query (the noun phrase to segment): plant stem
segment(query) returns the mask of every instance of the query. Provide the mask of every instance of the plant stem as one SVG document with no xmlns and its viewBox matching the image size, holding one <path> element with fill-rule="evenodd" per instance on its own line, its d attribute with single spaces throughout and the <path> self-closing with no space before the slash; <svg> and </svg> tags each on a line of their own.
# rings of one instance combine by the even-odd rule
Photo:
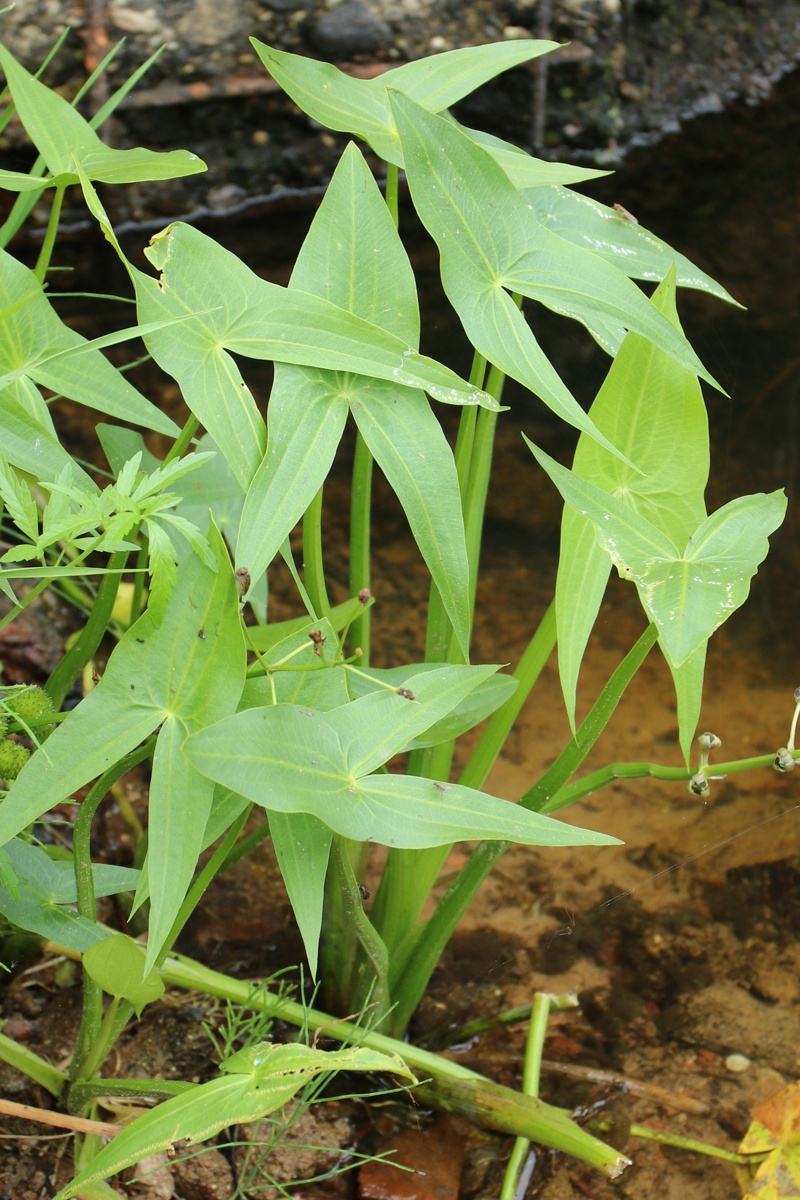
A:
<svg viewBox="0 0 800 1200">
<path fill-rule="evenodd" d="M 78 811 L 73 832 L 73 849 L 78 911 L 81 916 L 91 921 L 96 921 L 95 899 L 90 842 L 92 821 L 99 806 L 113 785 L 130 769 L 153 754 L 156 738 L 153 734 L 145 743 L 115 764 L 96 781 Z M 73 1081 L 84 1077 L 85 1065 L 98 1039 L 102 1022 L 102 988 L 84 971 L 82 1017 L 72 1061 L 70 1074 Z"/>
<path fill-rule="evenodd" d="M 331 609 L 325 583 L 322 550 L 321 521 L 322 515 L 323 487 L 320 488 L 303 516 L 303 564 L 306 589 L 314 611 L 318 618 L 326 617 L 330 619 Z"/>
<path fill-rule="evenodd" d="M 396 164 L 386 163 L 387 169 L 385 192 L 385 201 L 394 222 L 395 228 L 399 228 L 399 170 Z"/>
<path fill-rule="evenodd" d="M 577 1005 L 577 997 L 573 994 L 558 997 L 537 992 L 534 997 L 529 1023 L 524 1060 L 522 1090 L 525 1096 L 538 1097 L 543 1049 L 550 1010 L 560 1010 Z M 530 1138 L 517 1137 L 506 1170 L 500 1194 L 500 1200 L 515 1200 L 518 1182 L 530 1148 Z"/>
<path fill-rule="evenodd" d="M 523 706 L 555 646 L 556 640 L 555 604 L 551 602 L 512 675 L 519 682 L 516 690 L 490 718 L 458 782 L 466 786 L 481 789 Z"/>
<path fill-rule="evenodd" d="M 441 1107 L 470 1116 L 489 1127 L 504 1132 L 529 1136 L 531 1140 L 565 1151 L 612 1177 L 618 1175 L 628 1163 L 623 1156 L 582 1130 L 561 1110 L 493 1083 L 467 1068 L 430 1052 L 331 1016 L 261 989 L 254 992 L 251 983 L 233 979 L 182 956 L 167 958 L 160 970 L 164 983 L 225 998 L 244 1008 L 262 1012 L 295 1025 L 313 1030 L 322 1030 L 336 1041 L 367 1046 L 383 1052 L 397 1054 L 416 1072 L 433 1080 L 421 1094 Z M 75 952 L 51 945 L 55 952 L 77 957 Z"/>
<path fill-rule="evenodd" d="M 373 464 L 373 457 L 359 431 L 357 435 L 352 476 L 350 522 L 350 596 L 356 596 L 364 589 L 369 589 L 371 576 L 370 561 L 371 491 Z M 370 610 L 366 608 L 351 624 L 348 641 L 351 654 L 358 647 L 361 651 L 360 662 L 365 667 L 369 665 L 370 655 Z"/>
<path fill-rule="evenodd" d="M 68 1076 L 29 1049 L 0 1032 L 0 1059 L 40 1085 L 58 1099 L 68 1081 Z"/>
<path fill-rule="evenodd" d="M 417 925 L 425 901 L 449 852 L 448 845 L 424 850 L 391 850 L 372 909 L 372 919 L 389 951 L 392 985 L 402 974 L 414 950 L 418 934 Z M 476 588 L 485 505 L 492 459 L 496 414 L 483 410 L 466 409 L 462 412 L 455 452 L 456 467 L 462 491 L 468 568 L 471 626 Z M 436 587 L 431 585 L 425 657 L 427 661 L 463 662 L 464 658 Z M 408 772 L 444 782 L 449 775 L 454 745 L 451 741 L 409 755 Z M 505 376 L 492 366 L 485 389 L 499 401 L 502 393 Z M 486 367 L 486 359 L 476 352 L 469 381 L 477 386 L 482 385 Z M 396 1017 L 393 1013 L 392 1026 L 397 1031 Z"/>
<path fill-rule="evenodd" d="M 520 800 L 525 807 L 536 812 L 547 812 L 552 797 L 564 786 L 583 760 L 602 732 L 634 675 L 658 639 L 657 627 L 651 622 L 612 674 L 578 731 L 546 772 Z"/>
<path fill-rule="evenodd" d="M 228 863 L 239 835 L 248 818 L 253 805 L 249 804 L 230 827 L 219 845 L 203 868 L 195 877 L 185 896 L 163 948 L 159 961 L 163 961 L 176 941 L 186 922 L 194 911 L 208 887 L 215 877 Z"/>
<path fill-rule="evenodd" d="M 114 607 L 122 571 L 127 561 L 128 551 L 117 551 L 109 557 L 109 574 L 102 577 L 94 604 L 81 634 L 55 667 L 44 687 L 50 697 L 56 710 L 60 709 L 75 680 L 96 652 L 103 638 Z"/>
<path fill-rule="evenodd" d="M 145 572 L 148 558 L 149 540 L 143 529 L 140 536 L 141 540 L 135 564 L 136 572 L 134 579 L 128 626 L 133 625 L 141 614 L 144 589 Z"/>
<path fill-rule="evenodd" d="M 614 763 L 558 791 L 547 799 L 537 811 L 546 814 L 551 814 L 618 780 L 650 777 L 668 781 L 690 781 L 695 773 L 692 768 L 680 767 L 669 767 L 654 763 L 641 762 L 637 763 Z M 773 765 L 775 757 L 773 753 L 715 764 L 712 773 L 707 777 L 711 780 L 754 769 L 762 769 Z M 800 760 L 800 751 L 796 751 L 791 755 L 796 761 Z"/>
<path fill-rule="evenodd" d="M 174 460 L 182 456 L 190 445 L 199 426 L 198 420 L 191 412 L 175 441 L 163 460 L 162 466 L 165 466 Z"/>
<path fill-rule="evenodd" d="M 55 242 L 65 189 L 65 185 L 60 185 L 55 187 L 49 216 L 47 229 L 34 271 L 36 277 L 40 284 L 44 284 L 46 276 L 50 263 Z"/>
<path fill-rule="evenodd" d="M 356 954 L 355 973 L 350 983 L 350 999 L 354 1009 L 363 1007 L 369 998 L 379 1016 L 383 1015 L 389 999 L 389 961 L 386 948 L 363 909 L 363 902 L 350 858 L 347 840 L 338 835 L 334 835 L 331 850 L 331 863 L 342 898 L 342 908 L 346 923 L 355 933 L 361 953 Z"/>
<path fill-rule="evenodd" d="M 392 993 L 395 1006 L 391 1017 L 393 1033 L 404 1030 L 421 997 L 450 937 L 494 865 L 510 846 L 504 841 L 484 842 L 476 847 L 465 866 L 447 890 L 432 916 L 422 929 L 401 979 L 392 979 Z M 657 629 L 651 624 L 614 672 L 579 729 L 577 738 L 573 739 L 538 783 L 519 802 L 533 811 L 541 811 L 537 804 L 546 802 L 551 794 L 563 785 L 595 743 L 636 671 L 657 639 Z"/>
</svg>

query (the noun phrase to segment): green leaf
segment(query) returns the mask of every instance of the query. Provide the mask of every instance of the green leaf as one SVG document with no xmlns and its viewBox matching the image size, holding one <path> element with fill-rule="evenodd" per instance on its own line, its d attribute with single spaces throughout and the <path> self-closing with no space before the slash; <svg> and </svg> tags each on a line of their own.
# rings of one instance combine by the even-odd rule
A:
<svg viewBox="0 0 800 1200">
<path fill-rule="evenodd" d="M 43 85 L 23 68 L 5 47 L 0 46 L 0 59 L 20 120 L 44 159 L 52 178 L 48 182 L 65 186 L 79 181 L 73 164 L 78 161 L 90 179 L 108 183 L 126 183 L 150 180 L 177 178 L 206 170 L 205 164 L 195 155 L 182 150 L 160 153 L 140 148 L 125 150 L 111 149 L 102 142 L 87 121 L 59 94 Z"/>
<path fill-rule="evenodd" d="M 393 387 L 380 381 L 372 381 L 361 388 L 358 398 L 350 397 L 350 407 L 362 437 L 401 502 L 418 549 L 423 557 L 441 597 L 464 657 L 469 658 L 470 618 L 468 567 L 462 508 L 454 458 L 443 432 L 426 399 L 421 393 Z"/>
<path fill-rule="evenodd" d="M 589 197 L 573 192 L 561 186 L 526 191 L 525 196 L 542 225 L 569 242 L 603 257 L 631 278 L 654 281 L 663 279 L 674 263 L 679 285 L 704 291 L 732 304 L 738 304 L 723 287 L 655 235 L 614 208 L 610 208 Z"/>
<path fill-rule="evenodd" d="M 605 176 L 611 172 L 568 164 L 538 159 L 516 146 L 488 133 L 459 125 L 453 122 L 473 141 L 487 150 L 509 178 L 516 188 L 540 188 L 544 186 L 574 184 Z"/>
<path fill-rule="evenodd" d="M 742 497 L 730 502 L 700 524 L 682 551 L 658 528 L 613 497 L 564 468 L 528 441 L 534 456 L 558 488 L 566 502 L 592 521 L 598 540 L 624 577 L 635 581 L 642 604 L 659 629 L 660 641 L 670 664 L 678 668 L 748 596 L 751 578 L 768 552 L 768 536 L 779 527 L 786 512 L 786 497 L 782 490 Z"/>
<path fill-rule="evenodd" d="M 24 880 L 17 880 L 16 895 L 6 886 L 0 883 L 0 913 L 12 924 L 21 929 L 35 933 L 44 938 L 82 952 L 104 937 L 104 933 L 95 922 L 80 916 L 77 912 L 61 907 Z"/>
<path fill-rule="evenodd" d="M 0 435 L 2 439 L 2 453 L 10 463 L 37 478 L 46 475 L 55 478 L 66 467 L 71 467 L 93 488 L 97 489 L 89 476 L 73 463 L 73 459 L 57 440 L 49 426 L 45 426 L 22 407 L 11 394 L 11 388 L 0 394 Z"/>
<path fill-rule="evenodd" d="M 348 409 L 346 382 L 330 372 L 276 364 L 275 379 L 268 409 L 269 434 L 266 453 L 254 476 L 243 505 L 239 537 L 236 546 L 236 564 L 247 568 L 254 583 L 261 577 L 327 477 L 345 426 Z"/>
<path fill-rule="evenodd" d="M 426 357 L 387 330 L 358 317 L 323 298 L 261 280 L 234 255 L 191 226 L 176 223 L 153 239 L 146 256 L 161 273 L 160 283 L 137 271 L 133 273 L 142 323 L 167 317 L 185 317 L 175 328 L 147 335 L 145 341 L 155 360 L 177 380 L 191 409 L 212 435 L 243 487 L 248 487 L 264 453 L 267 432 L 230 353 L 249 357 L 364 374 L 423 389 L 436 398 L 452 404 L 476 404 L 498 409 L 496 401 L 464 381 L 447 368 Z"/>
<path fill-rule="evenodd" d="M 319 941 L 322 925 L 326 874 L 333 834 L 330 828 L 315 817 L 304 813 L 291 813 L 273 812 L 270 816 L 270 830 L 278 863 L 302 938 L 312 978 L 317 979 Z"/>
<path fill-rule="evenodd" d="M 500 369 L 528 387 L 561 416 L 614 452 L 562 383 L 510 296 L 508 291 L 531 297 L 562 314 L 573 317 L 593 329 L 609 324 L 635 330 L 688 368 L 714 383 L 685 339 L 626 276 L 596 255 L 570 245 L 538 224 L 527 203 L 489 153 L 447 121 L 423 110 L 401 95 L 391 95 L 403 143 L 409 185 L 418 214 L 440 249 L 443 286 L 475 348 Z"/>
<path fill-rule="evenodd" d="M 174 422 L 143 396 L 120 374 L 98 349 L 89 347 L 86 340 L 63 324 L 50 304 L 42 287 L 33 272 L 4 251 L 0 251 L 0 374 L 21 373 L 31 381 L 96 410 L 173 437 L 179 432 Z M 5 434 L 6 417 L 0 410 L 0 420 Z M 15 462 L 8 447 L 4 444 L 3 453 Z M 5 387 L 2 394 L 4 401 L 10 392 Z"/>
<path fill-rule="evenodd" d="M 125 463 L 129 461 L 139 452 L 142 456 L 140 461 L 142 470 L 152 472 L 162 464 L 148 449 L 141 434 L 121 426 L 113 426 L 101 422 L 96 425 L 96 432 L 113 474 L 117 476 Z"/>
<path fill-rule="evenodd" d="M 261 576 L 325 480 L 342 433 L 349 406 L 370 449 L 401 500 L 422 553 L 445 600 L 446 607 L 463 647 L 468 639 L 469 616 L 466 554 L 458 480 L 451 452 L 425 398 L 417 390 L 360 375 L 278 364 L 268 412 L 268 447 L 247 495 L 237 549 L 237 564 L 247 567 L 253 580 Z M 419 318 L 413 273 L 386 206 L 360 152 L 351 144 L 343 155 L 303 245 L 288 286 L 332 302 L 361 319 L 371 321 L 417 348 L 419 335 Z"/>
<path fill-rule="evenodd" d="M 150 791 L 148 877 L 152 901 L 148 970 L 175 917 L 195 867 L 211 798 L 205 781 L 187 773 L 179 747 L 184 736 L 235 710 L 244 680 L 245 659 L 235 583 L 227 554 L 219 534 L 212 527 L 211 538 L 219 569 L 212 571 L 194 552 L 178 568 L 177 584 L 159 626 L 148 611 L 125 634 L 111 655 L 101 682 L 66 719 L 24 767 L 0 809 L 0 845 L 42 814 L 109 768 L 160 726 L 156 765 Z"/>
<path fill-rule="evenodd" d="M 635 471 L 584 434 L 580 435 L 572 471 L 613 496 L 664 532 L 677 545 L 683 544 L 706 515 L 704 495 L 709 469 L 708 423 L 704 401 L 696 376 L 638 334 L 627 335 L 589 412 L 591 419 L 614 446 L 640 469 Z M 563 513 L 556 593 L 559 675 L 570 721 L 574 733 L 576 690 L 580 665 L 604 592 L 612 562 L 596 540 L 592 523 L 568 505 Z M 675 304 L 675 272 L 673 268 L 653 296 L 653 303 L 676 328 L 680 328 Z"/>
<path fill-rule="evenodd" d="M 511 676 L 496 674 L 484 679 L 446 716 L 412 739 L 403 749 L 408 750 L 424 748 L 454 740 L 489 716 L 507 700 L 517 688 L 517 680 Z M 400 668 L 382 669 L 367 668 L 349 675 L 350 688 L 355 698 L 378 690 L 381 683 L 401 687 L 410 670 L 415 673 L 437 669 L 437 665 L 432 663 Z M 376 681 L 372 686 L 365 675 Z"/>
<path fill-rule="evenodd" d="M 406 682 L 415 699 L 390 693 L 371 694 L 326 714 L 288 704 L 247 710 L 199 732 L 186 743 L 183 751 L 198 770 L 272 812 L 311 814 L 347 838 L 409 848 L 441 845 L 463 838 L 502 838 L 534 844 L 597 844 L 610 840 L 601 835 L 552 823 L 484 793 L 417 779 L 410 782 L 399 776 L 369 774 L 417 735 L 457 705 L 470 689 L 495 669 L 451 666 L 407 677 Z"/>
<path fill-rule="evenodd" d="M 320 1074 L 337 1071 L 379 1072 L 397 1075 L 414 1083 L 414 1076 L 397 1056 L 360 1048 L 326 1052 L 301 1045 L 272 1045 L 265 1043 L 230 1057 L 221 1067 L 228 1073 L 164 1102 L 135 1120 L 98 1153 L 57 1196 L 55 1200 L 68 1200 L 99 1180 L 105 1179 L 157 1152 L 171 1149 L 176 1142 L 188 1147 L 202 1143 L 227 1126 L 254 1121 L 281 1108 L 307 1083 Z"/>
<path fill-rule="evenodd" d="M 17 839 L 13 839 L 4 847 L 4 851 L 18 876 L 26 881 L 39 892 L 42 897 L 57 904 L 75 903 L 77 899 L 74 865 L 71 860 L 54 860 L 39 846 Z M 92 864 L 93 885 L 96 896 L 107 896 L 135 889 L 140 872 L 129 868 L 105 865 Z"/>
<path fill-rule="evenodd" d="M 523 39 L 458 49 L 405 64 L 371 80 L 357 80 L 328 64 L 276 49 L 251 37 L 251 43 L 270 74 L 303 111 L 328 128 L 354 134 L 366 141 L 381 158 L 402 167 L 404 163 L 396 126 L 387 98 L 387 86 L 403 93 L 428 110 L 438 112 L 449 107 L 484 83 L 506 70 L 557 48 L 558 43 Z"/>
<path fill-rule="evenodd" d="M 381 689 L 370 693 L 328 714 L 329 723 L 336 731 L 344 751 L 348 772 L 359 777 L 374 770 L 407 747 L 409 743 L 454 710 L 470 692 L 496 672 L 496 666 L 469 666 L 449 665 L 414 673 L 413 668 L 408 669 L 401 686 L 401 693 Z"/>
<path fill-rule="evenodd" d="M 96 943 L 84 951 L 82 958 L 84 970 L 105 992 L 114 997 L 127 1000 L 132 1004 L 139 1018 L 145 1005 L 158 999 L 164 994 L 165 986 L 157 972 L 153 970 L 145 972 L 145 958 L 141 947 L 125 934 L 115 934 Z"/>
<path fill-rule="evenodd" d="M 707 641 L 703 641 L 677 668 L 673 664 L 662 645 L 662 650 L 665 654 L 673 679 L 676 695 L 680 746 L 687 768 L 690 764 L 695 736 L 700 716 L 707 646 Z"/>
<path fill-rule="evenodd" d="M 379 839 L 362 832 L 359 840 L 376 840 L 393 847 L 415 849 L 447 845 L 456 840 L 506 840 L 517 843 L 545 846 L 605 845 L 620 844 L 618 839 L 534 814 L 507 801 L 459 784 L 439 784 L 425 777 L 375 773 L 358 781 L 358 798 L 364 811 L 360 815 L 362 829 L 381 829 Z"/>
</svg>

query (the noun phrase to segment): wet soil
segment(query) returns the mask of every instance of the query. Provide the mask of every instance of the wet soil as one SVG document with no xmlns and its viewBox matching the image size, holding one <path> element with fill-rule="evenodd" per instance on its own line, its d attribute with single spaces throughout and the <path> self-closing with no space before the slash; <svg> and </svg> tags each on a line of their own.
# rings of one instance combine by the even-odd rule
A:
<svg viewBox="0 0 800 1200">
<path fill-rule="evenodd" d="M 731 1165 L 629 1135 L 631 1122 L 735 1150 L 754 1107 L 800 1073 L 800 863 L 797 779 L 765 771 L 714 782 L 707 802 L 655 780 L 623 781 L 566 812 L 565 819 L 614 834 L 625 844 L 612 849 L 545 851 L 514 848 L 501 860 L 450 944 L 416 1017 L 411 1036 L 434 1046 L 450 1040 L 464 1023 L 528 1002 L 534 991 L 578 991 L 580 1008 L 551 1018 L 542 1093 L 548 1100 L 580 1111 L 587 1124 L 603 1120 L 634 1163 L 616 1185 L 564 1158 L 539 1154 L 526 1195 L 554 1199 L 622 1196 L 637 1200 L 731 1200 L 740 1193 Z M 677 204 L 679 168 L 669 157 L 643 161 L 641 177 L 619 175 L 612 186 L 626 206 L 638 187 L 643 218 L 733 289 L 752 311 L 716 317 L 702 298 L 688 304 L 687 330 L 735 400 L 711 400 L 716 478 L 710 508 L 745 490 L 795 484 L 798 362 L 787 333 L 798 316 L 796 178 L 775 147 L 789 145 L 797 117 L 775 109 L 777 141 L 743 108 L 731 124 L 702 135 Z M 722 737 L 724 758 L 771 752 L 786 741 L 799 669 L 795 595 L 798 551 L 796 514 L 781 532 L 743 610 L 711 640 L 702 725 Z M 497 436 L 502 472 L 491 504 L 478 603 L 476 660 L 514 663 L 552 593 L 557 548 L 551 535 L 559 508 L 520 444 L 519 427 L 558 451 L 562 434 L 538 409 L 521 400 Z M 336 1146 L 311 1165 L 290 1158 L 282 1178 L 329 1169 L 340 1148 L 375 1153 L 402 1130 L 401 1150 L 419 1173 L 445 1161 L 451 1171 L 434 1192 L 430 1175 L 375 1177 L 365 1170 L 301 1189 L 300 1195 L 494 1197 L 510 1150 L 510 1140 L 439 1121 L 392 1100 L 369 1105 L 343 1100 L 317 1110 L 301 1141 Z M 209 890 L 181 949 L 239 977 L 258 978 L 299 960 L 299 943 L 269 847 L 263 847 Z M 375 661 L 390 664 L 420 656 L 427 589 L 425 570 L 410 548 L 404 520 L 380 479 L 376 482 Z M 213 1052 L 202 1023 L 219 1024 L 221 1011 L 205 997 L 172 995 L 150 1008 L 111 1066 L 117 1073 L 203 1080 L 213 1073 Z M 680 762 L 670 676 L 656 651 L 647 659 L 584 767 L 588 771 L 613 761 Z M 5 1031 L 56 1062 L 66 1060 L 77 1017 L 77 980 L 72 967 L 34 963 L 3 991 Z M 552 661 L 486 786 L 499 795 L 517 798 L 554 758 L 569 736 Z M 65 1178 L 64 1140 L 2 1119 L 0 1186 L 15 1200 L 42 1200 Z M 584 711 L 644 625 L 634 594 L 618 579 L 612 583 L 588 649 L 578 706 Z M 231 1200 L 242 1162 L 212 1149 L 187 1165 L 162 1164 L 145 1195 Z M 520 1085 L 525 1027 L 503 1025 L 447 1052 L 505 1084 Z M 345 591 L 344 484 L 334 482 L 327 495 L 333 599 Z M 577 391 L 590 392 L 594 366 L 576 338 L 558 351 Z M 2 1094 L 46 1106 L 47 1098 L 9 1068 L 0 1068 Z M 711 160 L 726 185 L 711 201 L 694 200 L 692 179 Z M 288 586 L 275 576 L 275 617 L 289 614 Z M 441 880 L 462 865 L 470 847 L 455 846 Z M 112 813 L 106 831 L 123 858 L 126 844 Z M 431 313 L 425 336 L 440 339 L 439 317 Z"/>
</svg>

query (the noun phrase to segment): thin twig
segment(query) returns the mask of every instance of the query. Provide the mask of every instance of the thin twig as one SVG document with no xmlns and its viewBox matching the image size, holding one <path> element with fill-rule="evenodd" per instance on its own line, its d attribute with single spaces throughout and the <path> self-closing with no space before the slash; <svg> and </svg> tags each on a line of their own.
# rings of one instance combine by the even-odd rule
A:
<svg viewBox="0 0 800 1200">
<path fill-rule="evenodd" d="M 664 1106 L 696 1115 L 707 1115 L 710 1111 L 709 1106 L 703 1101 L 677 1094 L 661 1086 L 633 1080 L 615 1071 L 542 1059 L 541 1072 L 559 1075 L 588 1082 L 606 1084 L 617 1086 L 634 1095 L 650 1099 Z"/>
<path fill-rule="evenodd" d="M 113 1137 L 121 1131 L 121 1126 L 51 1111 L 28 1105 L 0 1098 L 0 1113 L 57 1127 L 80 1133 L 92 1134 L 104 1137 Z"/>
</svg>

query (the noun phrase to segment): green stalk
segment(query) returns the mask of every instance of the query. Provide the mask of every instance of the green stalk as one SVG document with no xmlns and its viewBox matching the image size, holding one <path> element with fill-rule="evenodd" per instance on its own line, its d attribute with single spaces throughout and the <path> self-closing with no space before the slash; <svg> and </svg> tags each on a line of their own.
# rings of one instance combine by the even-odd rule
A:
<svg viewBox="0 0 800 1200">
<path fill-rule="evenodd" d="M 145 572 L 147 564 L 149 545 L 149 540 L 146 534 L 142 529 L 140 545 L 135 564 L 136 572 L 134 576 L 133 592 L 131 599 L 129 622 L 129 627 L 134 624 L 141 614 L 144 589 Z"/>
<path fill-rule="evenodd" d="M 0 1032 L 0 1059 L 34 1081 L 58 1099 L 68 1081 L 67 1075 L 27 1048 Z"/>
<path fill-rule="evenodd" d="M 190 413 L 179 434 L 163 461 L 162 466 L 165 466 L 176 459 L 182 456 L 189 447 L 199 426 L 198 419 L 191 413 Z"/>
<path fill-rule="evenodd" d="M 419 1094 L 448 1111 L 461 1113 L 501 1132 L 528 1136 L 531 1140 L 569 1153 L 613 1178 L 620 1174 L 628 1162 L 623 1156 L 581 1129 L 562 1110 L 493 1083 L 468 1068 L 430 1052 L 331 1016 L 261 989 L 255 992 L 251 983 L 233 979 L 182 956 L 174 956 L 167 959 L 159 971 L 165 983 L 218 996 L 249 1010 L 258 1011 L 310 1030 L 324 1030 L 325 1035 L 345 1044 L 353 1043 L 391 1054 L 398 1054 L 415 1072 L 434 1081 Z M 75 952 L 52 946 L 54 951 L 76 957 Z"/>
<path fill-rule="evenodd" d="M 752 1166 L 763 1161 L 768 1154 L 740 1154 L 691 1138 L 676 1134 L 655 1131 L 645 1126 L 634 1123 L 628 1129 L 629 1136 L 652 1141 L 657 1143 L 719 1159 L 734 1165 Z M 604 1122 L 599 1122 L 601 1129 Z"/>
<path fill-rule="evenodd" d="M 392 1030 L 397 1036 L 404 1031 L 454 930 L 497 861 L 509 847 L 509 843 L 501 841 L 479 843 L 462 870 L 446 892 L 433 915 L 423 928 L 415 943 L 413 957 L 408 960 L 401 979 L 392 981 L 394 1008 L 391 1016 Z M 607 723 L 636 671 L 657 639 L 657 630 L 651 624 L 611 676 L 578 732 L 542 779 L 519 802 L 533 811 L 541 811 L 537 804 L 546 802 L 552 794 L 562 787 L 592 747 Z"/>
<path fill-rule="evenodd" d="M 385 201 L 394 222 L 395 228 L 399 228 L 399 169 L 396 164 L 386 163 L 387 169 L 385 192 Z"/>
<path fill-rule="evenodd" d="M 322 551 L 322 538 L 321 534 L 323 489 L 321 486 L 304 515 L 302 528 L 304 577 L 307 593 L 317 617 L 331 617 L 331 608 L 326 589 Z"/>
<path fill-rule="evenodd" d="M 420 913 L 449 852 L 449 845 L 422 850 L 391 850 L 372 910 L 372 919 L 389 951 L 393 1000 L 395 981 L 400 978 L 415 951 Z M 462 414 L 455 454 L 462 495 L 469 576 L 470 620 L 473 614 L 485 508 L 493 452 L 496 414 L 481 408 L 476 415 Z M 464 660 L 437 590 L 432 584 L 429 604 L 426 661 L 441 661 L 441 647 L 445 647 L 444 662 L 460 663 Z M 443 781 L 448 779 L 455 742 L 446 742 L 435 747 L 413 752 L 409 757 L 408 772 Z M 506 376 L 492 366 L 485 389 L 499 402 Z M 486 360 L 476 352 L 469 381 L 480 386 L 485 372 Z M 391 1019 L 396 1030 L 396 1014 Z"/>
<path fill-rule="evenodd" d="M 188 1082 L 176 1080 L 97 1078 L 73 1085 L 70 1094 L 70 1107 L 76 1115 L 94 1102 L 105 1097 L 113 1097 L 117 1100 L 133 1099 L 141 1102 L 159 1100 L 182 1094 L 198 1085 Z"/>
<path fill-rule="evenodd" d="M 156 738 L 153 734 L 145 743 L 115 764 L 96 781 L 78 811 L 73 830 L 73 849 L 78 911 L 81 916 L 91 921 L 96 921 L 95 898 L 90 846 L 91 824 L 99 806 L 113 785 L 129 770 L 153 754 Z M 85 1077 L 86 1064 L 99 1037 L 102 1021 L 103 994 L 101 987 L 84 971 L 82 1017 L 71 1065 L 71 1078 L 75 1080 Z"/>
<path fill-rule="evenodd" d="M 181 905 L 161 953 L 162 962 L 174 944 L 187 921 L 199 903 L 208 887 L 216 876 L 228 863 L 240 833 L 248 818 L 253 806 L 249 804 L 229 828 L 221 842 L 201 871 L 197 873 Z"/>
<path fill-rule="evenodd" d="M 325 883 L 323 930 L 320 949 L 320 974 L 322 982 L 324 1002 L 334 1012 L 351 1012 L 360 947 L 358 929 L 350 919 L 347 901 L 340 879 L 340 874 L 331 857 Z M 352 841 L 344 841 L 353 878 L 362 873 L 368 852 L 368 844 Z M 362 910 L 362 919 L 368 920 Z"/>
<path fill-rule="evenodd" d="M 79 636 L 54 669 L 46 683 L 44 689 L 51 698 L 55 709 L 60 709 L 75 680 L 96 652 L 104 636 L 112 613 L 118 590 L 121 574 L 127 561 L 128 551 L 117 551 L 109 557 L 109 574 L 103 576 L 97 592 L 96 599 L 85 625 Z"/>
<path fill-rule="evenodd" d="M 96 1041 L 91 1047 L 84 1062 L 81 1076 L 75 1081 L 83 1083 L 97 1075 L 103 1063 L 124 1029 L 134 1012 L 134 1006 L 129 1001 L 116 997 L 112 997 L 103 1017 Z"/>
<path fill-rule="evenodd" d="M 364 589 L 370 589 L 371 571 L 370 565 L 371 497 L 373 458 L 360 432 L 357 434 L 352 476 L 350 522 L 350 596 L 356 596 Z M 361 649 L 360 663 L 366 667 L 370 663 L 370 609 L 365 607 L 364 611 L 351 623 L 348 640 L 351 654 L 357 648 Z"/>
<path fill-rule="evenodd" d="M 462 785 L 478 789 L 482 787 L 508 736 L 522 708 L 555 646 L 556 640 L 555 604 L 551 602 L 512 675 L 518 682 L 517 688 L 508 699 L 490 718 L 459 780 Z"/>
<path fill-rule="evenodd" d="M 524 1059 L 522 1089 L 524 1096 L 538 1097 L 543 1049 L 549 1015 L 552 1010 L 560 1010 L 578 1005 L 576 995 L 553 996 L 537 992 L 534 997 L 530 1018 Z M 500 1194 L 500 1200 L 515 1200 L 519 1181 L 530 1147 L 530 1138 L 517 1137 L 507 1166 Z"/>
<path fill-rule="evenodd" d="M 591 749 L 613 713 L 635 673 L 658 639 L 657 627 L 651 622 L 612 674 L 586 718 L 579 728 L 577 736 L 573 737 L 552 765 L 537 782 L 520 800 L 524 807 L 536 812 L 552 811 L 547 807 L 555 793 L 564 787 Z"/>
<path fill-rule="evenodd" d="M 60 185 L 55 187 L 49 216 L 47 229 L 34 271 L 37 280 L 43 285 L 50 263 L 57 233 L 59 220 L 65 191 L 65 185 Z"/>
<path fill-rule="evenodd" d="M 547 799 L 537 811 L 546 814 L 551 814 L 609 785 L 617 780 L 649 777 L 672 782 L 689 782 L 696 773 L 692 768 L 680 767 L 670 767 L 648 762 L 612 764 L 558 791 Z M 776 755 L 772 753 L 715 764 L 709 770 L 708 779 L 720 778 L 750 770 L 774 766 Z M 800 750 L 790 753 L 795 762 L 800 761 Z"/>
<path fill-rule="evenodd" d="M 343 912 L 347 926 L 354 931 L 360 950 L 356 955 L 356 973 L 350 982 L 350 1001 L 354 1009 L 361 1009 L 369 1000 L 379 1017 L 383 1015 L 389 1000 L 388 972 L 389 962 L 386 948 L 363 909 L 363 902 L 351 862 L 347 840 L 334 834 L 331 851 L 331 861 L 335 880 L 341 895 Z"/>
<path fill-rule="evenodd" d="M 344 1021 L 262 988 L 254 989 L 252 982 L 237 980 L 208 968 L 185 956 L 173 955 L 158 968 L 165 984 L 223 998 L 247 1010 L 260 1012 L 308 1031 L 321 1031 L 339 1043 L 361 1045 L 389 1054 L 397 1054 L 419 1075 L 432 1081 L 419 1095 L 448 1111 L 460 1113 L 501 1132 L 527 1136 L 532 1140 L 570 1154 L 612 1178 L 617 1177 L 629 1162 L 626 1158 L 577 1126 L 563 1110 L 491 1082 L 476 1072 L 448 1059 L 350 1022 Z M 44 948 L 48 952 L 80 961 L 80 952 L 48 941 Z"/>
</svg>

